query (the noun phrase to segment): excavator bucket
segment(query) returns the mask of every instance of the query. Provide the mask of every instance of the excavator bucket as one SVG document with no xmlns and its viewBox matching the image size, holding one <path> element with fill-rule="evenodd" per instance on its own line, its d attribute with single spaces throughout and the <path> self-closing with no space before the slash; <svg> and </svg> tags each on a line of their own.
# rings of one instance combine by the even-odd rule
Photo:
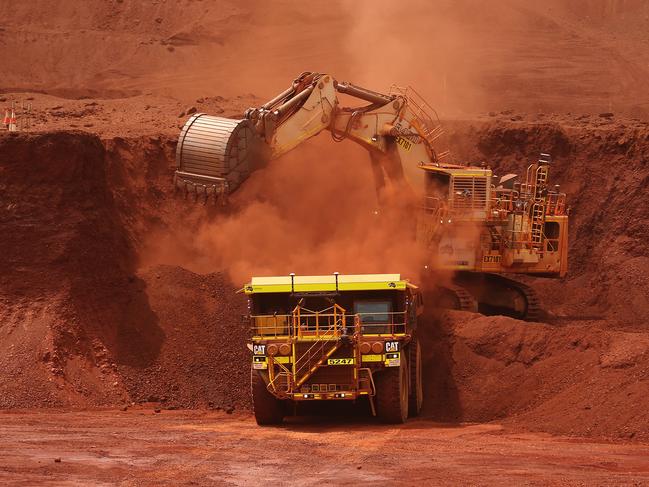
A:
<svg viewBox="0 0 649 487">
<path fill-rule="evenodd" d="M 260 142 L 247 119 L 240 120 L 211 116 L 202 113 L 198 113 L 189 118 L 182 129 L 178 142 L 176 156 L 177 168 L 174 177 L 174 186 L 188 194 L 194 194 L 196 198 L 203 197 L 207 200 L 211 195 L 222 200 L 233 191 L 248 177 L 260 158 Z"/>
</svg>

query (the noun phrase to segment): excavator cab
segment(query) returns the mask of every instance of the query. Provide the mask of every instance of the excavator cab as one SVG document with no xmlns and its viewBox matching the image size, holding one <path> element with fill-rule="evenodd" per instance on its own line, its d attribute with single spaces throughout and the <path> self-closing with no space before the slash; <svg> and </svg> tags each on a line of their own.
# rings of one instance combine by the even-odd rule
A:
<svg viewBox="0 0 649 487">
<path fill-rule="evenodd" d="M 481 238 L 479 227 L 486 218 L 491 188 L 491 169 L 473 168 L 451 164 L 431 164 L 420 166 L 425 174 L 425 192 L 421 211 L 418 216 L 417 238 L 426 247 L 432 250 L 435 256 L 434 267 L 438 269 L 472 271 L 476 271 L 476 255 L 479 251 Z"/>
</svg>

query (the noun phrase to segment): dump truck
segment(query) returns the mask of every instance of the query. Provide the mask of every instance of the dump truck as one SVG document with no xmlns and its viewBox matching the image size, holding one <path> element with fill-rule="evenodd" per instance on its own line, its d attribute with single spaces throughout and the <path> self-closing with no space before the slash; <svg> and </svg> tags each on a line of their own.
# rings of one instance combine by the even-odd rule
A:
<svg viewBox="0 0 649 487">
<path fill-rule="evenodd" d="M 503 314 L 535 322 L 541 315 L 539 299 L 532 288 L 511 276 L 526 275 L 560 278 L 566 276 L 568 265 L 568 211 L 566 196 L 557 185 L 550 184 L 551 156 L 544 154 L 530 164 L 522 177 L 513 174 L 495 175 L 489 164 L 473 166 L 451 161 L 451 153 L 439 144 L 444 130 L 436 113 L 414 89 L 393 86 L 388 93 L 381 93 L 337 79 L 329 74 L 304 72 L 295 79 L 287 89 L 262 105 L 248 109 L 242 119 L 235 120 L 198 113 L 191 116 L 183 128 L 178 142 L 175 184 L 179 191 L 198 198 L 223 200 L 244 181 L 252 171 L 298 146 L 307 139 L 325 131 L 330 132 L 333 142 L 351 140 L 367 149 L 380 209 L 392 205 L 404 208 L 404 221 L 413 222 L 412 238 L 419 242 L 427 256 L 422 265 L 433 278 L 442 270 L 454 274 L 453 281 L 424 283 L 436 297 L 438 306 L 494 314 Z M 354 106 L 343 106 L 348 101 L 356 102 Z"/>
<path fill-rule="evenodd" d="M 251 385 L 254 413 L 258 425 L 280 424 L 297 403 L 319 401 L 367 401 L 372 413 L 386 423 L 401 423 L 420 412 L 423 400 L 421 347 L 417 335 L 417 321 L 423 310 L 423 299 L 419 288 L 397 274 L 334 275 L 255 277 L 243 288 L 249 299 L 249 320 L 251 332 Z"/>
</svg>

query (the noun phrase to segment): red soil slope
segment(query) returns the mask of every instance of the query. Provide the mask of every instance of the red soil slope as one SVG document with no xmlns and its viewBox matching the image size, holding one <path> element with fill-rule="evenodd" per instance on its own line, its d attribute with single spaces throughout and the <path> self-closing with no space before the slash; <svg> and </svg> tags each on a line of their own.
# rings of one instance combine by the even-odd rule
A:
<svg viewBox="0 0 649 487">
<path fill-rule="evenodd" d="M 645 332 L 629 332 L 610 330 L 606 324 L 595 322 L 579 322 L 565 323 L 561 326 L 523 322 L 503 317 L 487 317 L 465 313 L 453 312 L 442 319 L 424 322 L 427 340 L 424 367 L 429 372 L 425 388 L 424 414 L 441 420 L 482 422 L 497 420 L 518 428 L 570 435 L 627 438 L 645 441 L 649 438 L 646 426 L 648 420 L 646 391 L 649 378 L 649 334 Z"/>
<path fill-rule="evenodd" d="M 238 194 L 229 212 L 174 198 L 169 179 L 174 144 L 165 138 L 101 138 L 77 131 L 0 137 L 0 153 L 13 155 L 0 163 L 4 183 L 2 224 L 7 230 L 1 244 L 4 261 L 0 290 L 2 302 L 2 407 L 57 405 L 125 404 L 155 402 L 167 407 L 247 407 L 247 332 L 239 317 L 245 312 L 245 301 L 230 281 L 228 263 L 212 257 L 222 251 L 218 238 L 209 246 L 190 242 L 205 228 L 226 230 L 228 220 L 240 218 L 253 201 L 264 201 L 269 208 L 285 208 L 280 184 L 277 192 L 253 181 Z M 644 207 L 638 206 L 639 188 L 648 175 L 645 160 L 646 128 L 642 125 L 580 126 L 580 122 L 560 123 L 508 121 L 457 122 L 449 127 L 452 144 L 466 149 L 457 155 L 472 161 L 489 158 L 504 171 L 525 163 L 527 155 L 546 148 L 558 156 L 554 172 L 572 196 L 571 276 L 564 281 L 531 281 L 541 291 L 552 317 L 552 325 L 528 324 L 505 318 L 487 318 L 459 313 L 441 321 L 429 316 L 424 322 L 428 338 L 426 415 L 448 421 L 504 421 L 514 427 L 572 434 L 645 439 L 647 362 L 646 296 L 648 288 L 643 273 L 629 272 L 629 260 L 641 263 L 646 251 Z M 161 266 L 146 258 L 152 267 L 139 269 L 152 240 L 166 232 L 190 243 L 176 248 L 194 273 L 174 266 Z M 258 173 L 258 181 L 269 181 L 300 162 L 287 160 Z M 244 235 L 240 257 L 254 272 L 256 254 L 247 249 Z M 601 218 L 607 218 L 615 230 L 599 237 Z M 609 172 L 622 190 L 610 196 Z M 336 176 L 344 182 L 346 170 L 342 166 Z M 228 239 L 237 242 L 237 234 L 225 232 Z M 618 258 L 605 260 L 608 252 Z M 314 178 L 327 177 L 314 171 Z"/>
<path fill-rule="evenodd" d="M 4 0 L 0 5 L 0 90 L 38 90 L 65 97 L 115 98 L 148 93 L 177 97 L 187 102 L 205 94 L 231 96 L 252 92 L 268 98 L 283 89 L 291 78 L 305 70 L 327 70 L 341 78 L 385 90 L 393 83 L 414 86 L 445 114 L 508 109 L 550 112 L 592 112 L 612 111 L 644 116 L 648 113 L 647 80 L 649 7 L 642 0 L 551 0 L 537 4 L 524 0 L 507 0 L 485 4 L 471 0 L 413 0 L 403 3 L 381 0 L 364 9 L 341 0 L 287 1 L 195 1 L 88 0 L 80 3 L 63 0 Z"/>
<path fill-rule="evenodd" d="M 235 289 L 221 275 L 199 276 L 178 270 L 161 268 L 137 276 L 137 243 L 166 213 L 158 208 L 168 190 L 170 146 L 164 139 L 103 140 L 89 134 L 53 132 L 39 135 L 8 136 L 0 138 L 0 151 L 12 157 L 2 158 L 2 218 L 3 234 L 0 249 L 4 256 L 0 284 L 3 305 L 1 310 L 2 388 L 0 407 L 59 405 L 111 404 L 164 398 L 168 404 L 195 405 L 211 402 L 217 405 L 246 404 L 246 394 L 233 390 L 242 384 L 242 372 L 233 365 L 243 362 L 246 351 L 239 317 L 246 311 L 234 294 Z M 209 378 L 233 376 L 230 382 L 222 383 Z M 228 335 L 227 349 L 223 350 L 222 335 Z M 142 172 L 144 160 L 149 166 Z"/>
</svg>

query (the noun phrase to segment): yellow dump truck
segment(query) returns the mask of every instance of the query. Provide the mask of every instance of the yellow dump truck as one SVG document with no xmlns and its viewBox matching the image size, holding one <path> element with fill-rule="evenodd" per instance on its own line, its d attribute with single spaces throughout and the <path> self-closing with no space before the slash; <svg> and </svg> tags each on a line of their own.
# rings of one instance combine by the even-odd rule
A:
<svg viewBox="0 0 649 487">
<path fill-rule="evenodd" d="M 422 297 L 418 288 L 397 274 L 303 276 L 255 277 L 243 288 L 249 299 L 252 344 L 251 388 L 255 417 L 259 425 L 280 424 L 289 410 L 287 406 L 296 401 L 355 401 L 367 396 L 372 413 L 385 422 L 400 423 L 419 412 L 423 402 L 421 350 L 417 337 L 417 320 L 423 309 Z"/>
</svg>

